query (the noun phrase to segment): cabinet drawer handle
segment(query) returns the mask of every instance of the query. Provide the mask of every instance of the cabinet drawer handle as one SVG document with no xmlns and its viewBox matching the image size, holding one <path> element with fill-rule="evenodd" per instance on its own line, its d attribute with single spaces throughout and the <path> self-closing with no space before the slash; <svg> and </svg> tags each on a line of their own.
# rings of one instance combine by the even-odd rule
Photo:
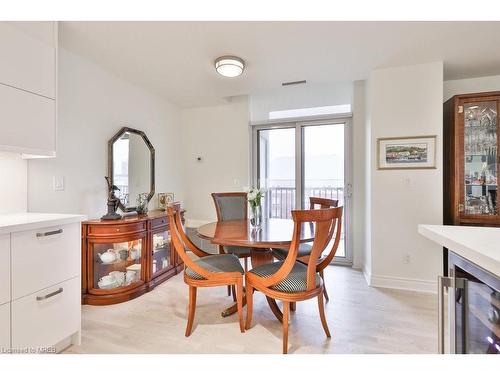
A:
<svg viewBox="0 0 500 375">
<path fill-rule="evenodd" d="M 63 233 L 63 229 L 59 229 L 57 230 L 47 232 L 37 233 L 36 232 L 36 237 L 45 237 L 49 236 Z"/>
<path fill-rule="evenodd" d="M 37 296 L 36 299 L 38 301 L 40 301 L 48 299 L 63 292 L 63 288 L 61 286 L 59 289 L 44 296 Z"/>
</svg>

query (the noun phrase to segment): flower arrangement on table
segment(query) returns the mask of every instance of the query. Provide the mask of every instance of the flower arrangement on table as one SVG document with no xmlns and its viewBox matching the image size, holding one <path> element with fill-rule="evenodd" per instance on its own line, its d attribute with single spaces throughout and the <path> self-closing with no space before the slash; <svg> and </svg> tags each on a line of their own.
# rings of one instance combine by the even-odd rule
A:
<svg viewBox="0 0 500 375">
<path fill-rule="evenodd" d="M 260 189 L 253 187 L 249 187 L 251 188 L 246 189 L 247 195 L 247 200 L 251 208 L 252 216 L 250 219 L 251 226 L 255 228 L 260 228 L 262 221 L 262 208 L 261 204 L 262 204 L 263 193 Z"/>
</svg>

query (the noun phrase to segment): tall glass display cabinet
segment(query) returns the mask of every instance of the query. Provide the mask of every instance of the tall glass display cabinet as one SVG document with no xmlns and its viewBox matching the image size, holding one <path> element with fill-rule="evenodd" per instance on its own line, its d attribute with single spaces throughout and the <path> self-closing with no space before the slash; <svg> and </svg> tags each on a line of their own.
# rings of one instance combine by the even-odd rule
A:
<svg viewBox="0 0 500 375">
<path fill-rule="evenodd" d="M 500 92 L 489 92 L 458 95 L 451 98 L 444 104 L 443 117 L 443 163 L 444 170 L 443 191 L 444 195 L 443 220 L 445 225 L 463 225 L 500 226 L 498 194 L 499 156 L 498 148 L 499 130 L 498 114 L 500 103 Z M 447 255 L 445 250 L 444 263 L 445 274 L 447 269 Z"/>
</svg>

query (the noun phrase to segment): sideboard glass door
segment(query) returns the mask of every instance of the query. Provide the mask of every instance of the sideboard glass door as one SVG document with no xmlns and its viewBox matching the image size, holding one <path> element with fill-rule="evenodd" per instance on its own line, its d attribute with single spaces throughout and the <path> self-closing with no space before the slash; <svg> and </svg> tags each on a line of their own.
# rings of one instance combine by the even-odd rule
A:
<svg viewBox="0 0 500 375">
<path fill-rule="evenodd" d="M 497 141 L 498 125 L 498 100 L 488 101 L 466 102 L 462 107 L 464 122 L 464 180 L 461 213 L 466 216 L 475 215 L 480 215 L 484 217 L 498 216 L 498 201 L 497 197 L 498 185 L 498 145 Z"/>
<path fill-rule="evenodd" d="M 142 253 L 144 239 L 138 239 L 133 241 L 101 243 L 93 243 L 93 289 L 113 289 L 127 287 L 133 284 L 143 281 L 142 262 Z"/>
<path fill-rule="evenodd" d="M 152 259 L 152 273 L 153 277 L 154 277 L 173 267 L 174 265 L 174 261 L 172 255 L 171 246 L 170 231 L 165 229 L 153 234 Z"/>
</svg>

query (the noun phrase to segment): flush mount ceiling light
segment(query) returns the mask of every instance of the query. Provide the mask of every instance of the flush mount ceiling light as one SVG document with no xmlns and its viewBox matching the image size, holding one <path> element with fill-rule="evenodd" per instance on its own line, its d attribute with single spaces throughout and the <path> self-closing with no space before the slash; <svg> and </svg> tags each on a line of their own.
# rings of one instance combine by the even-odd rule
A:
<svg viewBox="0 0 500 375">
<path fill-rule="evenodd" d="M 221 56 L 215 60 L 215 68 L 217 72 L 223 76 L 232 78 L 241 75 L 244 69 L 245 65 L 244 61 L 240 58 L 235 56 Z"/>
</svg>

